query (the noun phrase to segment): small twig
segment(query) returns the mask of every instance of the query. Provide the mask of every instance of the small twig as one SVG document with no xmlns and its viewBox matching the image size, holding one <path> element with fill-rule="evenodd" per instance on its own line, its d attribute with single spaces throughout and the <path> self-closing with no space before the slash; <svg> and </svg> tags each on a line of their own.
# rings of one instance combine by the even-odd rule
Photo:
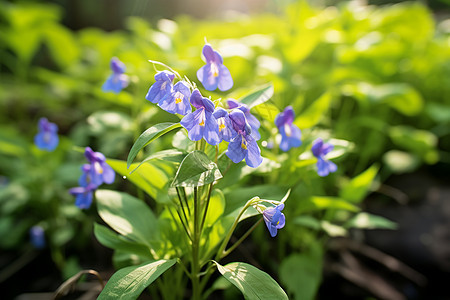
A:
<svg viewBox="0 0 450 300">
<path fill-rule="evenodd" d="M 59 299 L 69 293 L 69 291 L 74 289 L 78 281 L 82 276 L 86 274 L 90 274 L 96 276 L 103 289 L 105 285 L 104 281 L 103 280 L 98 272 L 94 270 L 82 270 L 61 284 L 56 291 L 53 299 Z"/>
<path fill-rule="evenodd" d="M 391 186 L 384 184 L 380 184 L 379 189 L 378 187 L 377 192 L 385 195 L 395 200 L 400 204 L 404 205 L 408 203 L 409 202 L 409 198 L 407 194 L 400 190 Z"/>
</svg>

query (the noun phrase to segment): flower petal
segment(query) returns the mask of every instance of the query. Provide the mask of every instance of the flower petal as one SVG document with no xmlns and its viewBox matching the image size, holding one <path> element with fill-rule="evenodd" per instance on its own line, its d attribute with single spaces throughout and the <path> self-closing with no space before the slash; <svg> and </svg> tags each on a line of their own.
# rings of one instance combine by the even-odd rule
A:
<svg viewBox="0 0 450 300">
<path fill-rule="evenodd" d="M 217 122 L 217 121 L 214 117 L 211 112 L 205 112 L 205 117 L 206 119 L 205 124 L 204 137 L 205 139 L 209 144 L 214 146 L 220 143 L 219 132 L 219 128 Z"/>
<path fill-rule="evenodd" d="M 211 62 L 215 62 L 216 60 L 215 52 L 211 46 L 212 45 L 206 44 L 205 44 L 202 50 L 202 53 L 207 63 Z"/>
<path fill-rule="evenodd" d="M 190 97 L 190 102 L 195 108 L 199 109 L 204 107 L 203 101 L 202 98 L 203 98 L 199 90 L 197 89 L 195 89 L 192 93 Z"/>
<path fill-rule="evenodd" d="M 103 180 L 106 184 L 110 184 L 114 182 L 115 178 L 115 173 L 113 169 L 106 163 L 106 162 L 102 164 L 103 172 Z"/>
<path fill-rule="evenodd" d="M 277 229 L 280 229 L 284 227 L 285 225 L 285 216 L 282 212 L 281 215 L 278 221 L 278 224 L 276 226 Z"/>
<path fill-rule="evenodd" d="M 313 145 L 311 149 L 314 156 L 316 157 L 320 157 L 322 154 L 323 141 L 320 137 L 313 142 Z"/>
<path fill-rule="evenodd" d="M 226 154 L 234 163 L 238 163 L 242 161 L 245 158 L 247 150 L 243 148 L 242 147 L 242 137 L 240 136 L 236 136 L 236 138 L 232 140 L 229 144 L 227 149 Z"/>
<path fill-rule="evenodd" d="M 247 165 L 254 168 L 258 167 L 262 162 L 263 160 L 261 156 L 261 152 L 259 147 L 254 139 L 250 136 L 246 136 L 245 138 L 247 141 L 247 146 L 248 150 L 245 158 L 246 162 Z"/>
<path fill-rule="evenodd" d="M 220 65 L 219 68 L 219 74 L 218 79 L 219 77 L 218 83 L 218 87 L 220 91 L 226 91 L 232 88 L 233 84 L 233 80 L 229 71 L 228 68 L 223 65 Z"/>
<path fill-rule="evenodd" d="M 212 69 L 212 64 L 208 63 L 205 65 L 197 71 L 197 76 L 199 80 L 203 85 L 206 90 L 212 91 L 216 89 L 218 85 L 219 77 L 214 76 L 214 73 Z"/>
</svg>

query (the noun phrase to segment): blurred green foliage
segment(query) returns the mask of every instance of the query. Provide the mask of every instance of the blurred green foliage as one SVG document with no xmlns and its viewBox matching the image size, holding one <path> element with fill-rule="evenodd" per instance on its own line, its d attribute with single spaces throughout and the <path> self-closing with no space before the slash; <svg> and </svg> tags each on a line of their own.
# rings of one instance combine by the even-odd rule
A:
<svg viewBox="0 0 450 300">
<path fill-rule="evenodd" d="M 74 32 L 60 24 L 62 10 L 58 6 L 32 3 L 16 4 L 0 2 L 0 101 L 2 112 L 0 116 L 0 175 L 7 179 L 0 189 L 0 232 L 3 237 L 0 247 L 6 249 L 24 249 L 28 228 L 37 223 L 43 223 L 55 249 L 87 239 L 92 228 L 90 215 L 76 209 L 66 189 L 76 184 L 83 158 L 81 154 L 69 150 L 74 145 L 91 147 L 109 157 L 125 160 L 132 143 L 146 128 L 161 122 L 178 122 L 177 118 L 157 108 L 144 99 L 155 72 L 148 59 L 165 62 L 180 73 L 194 80 L 197 69 L 203 64 L 200 55 L 205 37 L 222 55 L 236 83 L 229 96 L 237 99 L 272 82 L 274 93 L 270 101 L 252 108 L 261 121 L 263 163 L 258 170 L 236 165 L 228 171 L 231 175 L 218 184 L 226 200 L 224 216 L 255 195 L 265 198 L 280 199 L 288 188 L 293 188 L 286 213 L 289 224 L 277 240 L 277 256 L 267 265 L 275 270 L 277 262 L 282 261 L 279 277 L 290 295 L 297 299 L 312 299 L 319 284 L 324 242 L 316 236 L 348 234 L 348 228 L 395 227 L 389 222 L 360 212 L 358 206 L 377 181 L 384 181 L 390 174 L 413 171 L 424 164 L 450 163 L 450 23 L 436 24 L 430 12 L 422 5 L 413 2 L 383 7 L 342 4 L 336 7 L 315 8 L 301 1 L 287 7 L 283 15 L 266 14 L 222 20 L 195 20 L 184 15 L 173 20 L 160 20 L 155 27 L 141 18 L 129 17 L 124 30 L 108 32 L 95 28 L 87 28 Z M 164 202 L 157 194 L 168 191 L 163 179 L 175 171 L 160 161 L 149 160 L 133 174 L 127 174 L 125 161 L 109 160 L 110 164 L 155 199 Z M 302 129 L 303 146 L 285 153 L 278 151 L 274 117 L 288 105 L 292 105 L 297 115 L 295 123 Z M 339 166 L 338 173 L 321 179 L 315 174 L 313 157 L 307 152 L 313 140 L 319 136 L 332 142 L 336 148 L 330 155 Z M 32 143 L 37 121 L 42 115 L 57 123 L 64 138 L 55 154 L 41 153 Z M 131 77 L 131 85 L 119 94 L 103 93 L 100 87 L 109 74 L 109 61 L 114 55 L 124 62 Z M 157 140 L 138 159 L 173 146 L 183 150 L 183 134 L 179 132 Z M 155 182 L 142 182 L 139 172 L 155 172 Z M 260 258 L 269 257 L 271 243 L 260 248 Z M 135 189 L 124 180 L 116 185 L 135 193 Z M 209 92 L 213 99 L 226 97 L 221 92 Z M 259 227 L 254 238 L 263 239 L 265 232 Z M 107 237 L 112 233 L 101 227 L 95 227 Z M 292 271 L 300 281 L 298 285 L 290 278 Z"/>
</svg>

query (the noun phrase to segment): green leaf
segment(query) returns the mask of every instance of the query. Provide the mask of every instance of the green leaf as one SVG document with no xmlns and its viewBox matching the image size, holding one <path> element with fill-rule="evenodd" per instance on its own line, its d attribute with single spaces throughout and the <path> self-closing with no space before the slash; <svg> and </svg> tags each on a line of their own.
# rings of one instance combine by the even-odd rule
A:
<svg viewBox="0 0 450 300">
<path fill-rule="evenodd" d="M 138 266 L 132 266 L 121 269 L 115 273 L 113 275 L 107 283 L 98 298 L 99 299 L 137 299 L 144 289 L 146 288 L 162 274 L 176 263 L 177 259 L 172 259 L 168 260 L 160 260 L 151 262 L 147 262 Z"/>
<path fill-rule="evenodd" d="M 130 174 L 125 161 L 109 159 L 106 160 L 108 164 L 125 179 L 130 181 L 145 192 L 156 201 L 159 203 L 169 203 L 170 201 L 168 194 L 169 181 L 175 173 L 175 168 L 170 164 L 159 162 L 148 161 L 144 163 L 138 168 L 139 164 L 135 163 L 130 166 L 134 171 Z"/>
<path fill-rule="evenodd" d="M 360 210 L 358 207 L 340 198 L 335 197 L 317 196 L 313 196 L 299 203 L 299 207 L 301 210 L 301 212 L 313 211 L 327 209 L 338 209 L 356 212 Z"/>
<path fill-rule="evenodd" d="M 181 128 L 181 123 L 173 123 L 167 122 L 158 124 L 157 124 L 149 128 L 140 135 L 132 147 L 129 153 L 127 160 L 127 169 L 129 167 L 137 155 L 139 151 L 152 142 L 161 136 L 174 129 Z"/>
<path fill-rule="evenodd" d="M 295 120 L 294 124 L 298 126 L 301 129 L 310 128 L 317 124 L 327 112 L 330 108 L 330 104 L 333 98 L 331 92 L 325 92 L 315 101 Z"/>
<path fill-rule="evenodd" d="M 439 158 L 436 148 L 438 142 L 438 138 L 434 134 L 430 132 L 425 130 L 421 130 L 408 126 L 399 125 L 391 127 L 389 131 L 389 135 L 394 144 L 398 145 L 397 146 L 407 150 L 420 156 L 428 163 L 432 164 L 437 162 Z"/>
<path fill-rule="evenodd" d="M 364 82 L 347 87 L 349 93 L 354 95 L 357 99 L 369 101 L 371 103 L 385 103 L 400 112 L 408 116 L 413 116 L 422 112 L 424 104 L 424 100 L 417 90 L 408 84 L 402 83 L 393 83 L 378 85 L 374 85 Z"/>
<path fill-rule="evenodd" d="M 133 169 L 130 173 L 130 174 L 137 170 L 141 165 L 151 160 L 157 159 L 180 163 L 186 155 L 187 154 L 186 152 L 174 149 L 168 149 L 170 150 L 165 150 L 154 153 L 147 157 Z"/>
<path fill-rule="evenodd" d="M 345 225 L 345 227 L 349 228 L 372 229 L 397 229 L 397 224 L 383 217 L 370 214 L 365 212 L 361 212 L 348 221 Z"/>
<path fill-rule="evenodd" d="M 330 222 L 324 220 L 322 221 L 321 222 L 321 227 L 328 235 L 332 237 L 347 236 L 347 230 L 343 227 L 339 225 L 334 224 Z"/>
<path fill-rule="evenodd" d="M 290 295 L 293 295 L 292 299 L 305 300 L 312 300 L 314 299 L 320 284 L 322 276 L 322 255 L 323 251 L 319 245 L 315 245 L 314 249 L 300 254 L 293 254 L 282 260 L 279 271 L 281 281 L 285 286 Z"/>
<path fill-rule="evenodd" d="M 249 264 L 238 262 L 230 263 L 225 266 L 222 266 L 216 262 L 215 263 L 219 271 L 224 277 L 241 291 L 245 298 L 249 300 L 256 299 L 266 299 L 270 300 L 277 299 L 277 300 L 284 299 L 288 299 L 287 295 L 274 279 L 268 274 Z"/>
<path fill-rule="evenodd" d="M 273 95 L 274 93 L 274 89 L 272 85 L 269 85 L 254 92 L 240 99 L 239 102 L 245 104 L 250 108 L 251 108 L 264 103 L 270 99 Z"/>
<path fill-rule="evenodd" d="M 350 202 L 354 203 L 358 203 L 362 201 L 369 191 L 372 184 L 378 172 L 378 166 L 373 165 L 365 171 L 354 178 L 345 186 L 343 188 L 340 192 L 340 197 Z"/>
<path fill-rule="evenodd" d="M 180 186 L 189 187 L 193 187 L 206 185 L 211 183 L 218 179 L 222 178 L 222 175 L 219 170 L 216 164 L 210 160 L 206 154 L 201 151 L 195 150 L 187 155 L 181 163 L 173 181 L 172 186 L 176 187 Z"/>
<path fill-rule="evenodd" d="M 95 236 L 100 243 L 105 246 L 112 249 L 132 253 L 141 256 L 147 257 L 147 259 L 152 259 L 153 257 L 149 250 L 147 246 L 129 240 L 122 236 L 115 233 L 109 229 L 105 226 L 95 223 L 94 224 L 94 232 Z"/>
<path fill-rule="evenodd" d="M 387 152 L 383 156 L 383 161 L 390 170 L 391 171 L 398 174 L 410 172 L 414 170 L 420 166 L 421 160 L 417 156 L 410 153 L 396 150 L 392 150 Z"/>
<path fill-rule="evenodd" d="M 98 212 L 100 216 L 109 226 L 122 235 L 136 242 L 151 246 L 151 242 L 158 239 L 158 225 L 157 220 L 151 210 L 144 202 L 133 197 L 125 193 L 107 190 L 97 190 L 95 194 L 96 195 Z"/>
<path fill-rule="evenodd" d="M 220 190 L 216 189 L 214 189 L 211 196 L 209 207 L 206 217 L 205 224 L 208 227 L 212 226 L 223 214 L 225 210 L 225 204 L 226 206 L 225 198 L 223 194 Z"/>
<path fill-rule="evenodd" d="M 48 24 L 43 32 L 49 49 L 55 62 L 62 68 L 66 68 L 72 64 L 76 62 L 80 54 L 80 49 L 71 31 L 68 29 L 58 24 L 53 24 Z"/>
<path fill-rule="evenodd" d="M 312 229 L 317 230 L 319 230 L 321 227 L 320 221 L 313 217 L 312 216 L 304 215 L 305 216 L 301 216 L 295 217 L 292 221 L 292 223 L 295 224 Z"/>
</svg>

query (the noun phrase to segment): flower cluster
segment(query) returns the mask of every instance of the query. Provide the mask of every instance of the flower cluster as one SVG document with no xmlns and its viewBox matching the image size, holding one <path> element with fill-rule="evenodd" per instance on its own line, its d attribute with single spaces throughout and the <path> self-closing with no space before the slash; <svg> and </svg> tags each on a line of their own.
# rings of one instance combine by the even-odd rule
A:
<svg viewBox="0 0 450 300">
<path fill-rule="evenodd" d="M 294 124 L 295 114 L 291 106 L 287 106 L 284 111 L 278 114 L 275 119 L 275 123 L 281 135 L 280 149 L 287 152 L 289 149 L 301 146 L 301 130 Z M 333 145 L 327 143 L 323 143 L 322 139 L 318 138 L 313 142 L 312 151 L 313 155 L 318 159 L 317 164 L 317 172 L 319 176 L 323 177 L 337 170 L 337 166 L 332 162 L 325 159 L 325 155 L 332 151 Z"/>
<path fill-rule="evenodd" d="M 89 163 L 82 166 L 82 174 L 79 180 L 79 187 L 72 188 L 68 191 L 77 198 L 75 204 L 81 209 L 86 209 L 90 207 L 93 199 L 93 193 L 102 183 L 111 184 L 115 178 L 115 172 L 106 162 L 106 158 L 102 153 L 93 151 L 90 147 L 85 147 L 85 156 Z"/>
<path fill-rule="evenodd" d="M 250 109 L 245 105 L 231 99 L 228 100 L 228 109 L 218 107 L 209 99 L 201 95 L 200 91 L 186 81 L 181 80 L 174 84 L 174 80 L 177 76 L 172 72 L 166 70 L 156 73 L 155 82 L 149 89 L 145 98 L 170 113 L 184 115 L 180 123 L 188 132 L 188 137 L 193 141 L 204 139 L 208 144 L 215 146 L 223 141 L 230 142 L 226 154 L 236 164 L 244 159 L 249 167 L 258 167 L 262 163 L 261 151 L 256 142 L 260 137 L 258 130 L 261 123 L 250 113 Z M 207 64 L 197 71 L 198 78 L 207 90 L 214 90 L 218 88 L 222 91 L 230 89 L 234 83 L 228 70 L 223 64 L 222 57 L 207 44 L 202 50 Z"/>
<path fill-rule="evenodd" d="M 57 134 L 58 130 L 58 126 L 56 124 L 49 122 L 47 118 L 41 118 L 38 123 L 38 132 L 34 138 L 35 145 L 40 149 L 48 151 L 53 151 L 57 146 L 59 142 L 59 139 Z"/>
<path fill-rule="evenodd" d="M 104 84 L 103 83 L 102 89 L 104 92 L 109 91 L 111 91 L 117 94 L 118 93 L 124 88 L 128 86 L 129 82 L 129 80 L 128 76 L 124 73 L 126 69 L 125 65 L 118 59 L 119 58 L 114 57 L 111 59 L 110 66 L 113 73 L 113 74 L 110 75 Z"/>
</svg>

